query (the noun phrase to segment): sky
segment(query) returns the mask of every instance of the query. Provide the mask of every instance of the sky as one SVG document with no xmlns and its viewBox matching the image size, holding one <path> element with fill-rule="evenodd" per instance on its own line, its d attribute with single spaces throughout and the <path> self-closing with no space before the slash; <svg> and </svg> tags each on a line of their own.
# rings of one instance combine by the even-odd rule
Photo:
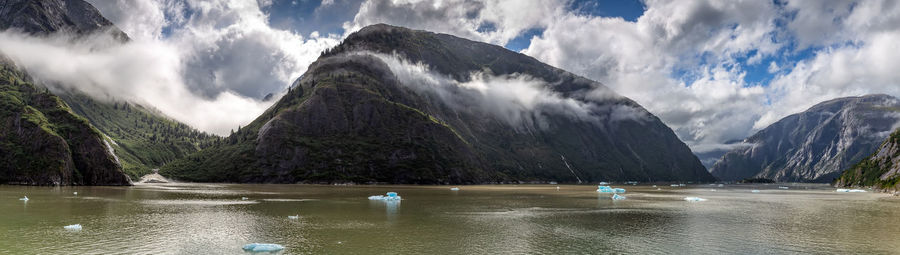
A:
<svg viewBox="0 0 900 255">
<path fill-rule="evenodd" d="M 749 1 L 687 0 L 683 1 L 627 0 L 324 0 L 87 0 L 140 45 L 152 45 L 155 51 L 144 54 L 169 56 L 162 60 L 146 61 L 141 57 L 132 58 L 151 73 L 158 68 L 161 75 L 147 77 L 158 84 L 123 85 L 117 80 L 116 86 L 166 86 L 177 94 L 148 96 L 146 90 L 131 89 L 130 96 L 145 101 L 171 116 L 205 131 L 222 134 L 248 123 L 273 102 L 261 101 L 268 94 L 280 95 L 292 81 L 301 75 L 323 50 L 338 44 L 345 36 L 369 24 L 383 23 L 450 34 L 506 47 L 549 64 L 603 83 L 618 94 L 631 98 L 656 115 L 698 154 L 731 148 L 741 140 L 785 116 L 802 111 L 819 102 L 839 97 L 879 93 L 900 96 L 900 51 L 896 50 L 900 35 L 900 2 L 887 0 L 843 1 L 795 0 Z M 88 49 L 79 54 L 95 54 Z M 206 107 L 188 107 L 195 103 Z"/>
</svg>

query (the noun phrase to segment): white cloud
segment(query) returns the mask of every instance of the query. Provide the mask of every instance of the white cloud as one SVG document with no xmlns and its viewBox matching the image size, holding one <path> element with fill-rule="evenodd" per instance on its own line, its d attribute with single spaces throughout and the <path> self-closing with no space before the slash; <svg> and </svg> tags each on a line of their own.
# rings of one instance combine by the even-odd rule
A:
<svg viewBox="0 0 900 255">
<path fill-rule="evenodd" d="M 167 115 L 202 130 L 224 135 L 257 117 L 271 102 L 260 101 L 267 93 L 279 94 L 295 79 L 301 75 L 323 50 L 339 43 L 340 38 L 336 36 L 320 36 L 316 32 L 307 38 L 289 31 L 271 28 L 268 23 L 268 16 L 259 9 L 263 6 L 270 5 L 272 1 L 242 0 L 220 0 L 210 1 L 188 0 L 123 0 L 109 1 L 89 0 L 108 18 L 133 39 L 129 44 L 116 46 L 112 44 L 91 48 L 85 45 L 99 42 L 94 38 L 76 43 L 61 39 L 65 35 L 58 35 L 52 39 L 40 40 L 7 33 L 0 46 L 3 52 L 18 58 L 18 62 L 35 75 L 46 80 L 63 82 L 95 96 L 114 95 L 155 107 Z"/>
<path fill-rule="evenodd" d="M 520 34 L 524 30 L 536 27 L 546 26 L 557 14 L 562 13 L 566 2 L 551 0 L 525 1 L 513 0 L 482 1 L 470 0 L 427 1 L 417 0 L 371 0 L 363 3 L 353 20 L 345 23 L 344 28 L 347 33 L 354 32 L 365 26 L 380 23 L 403 26 L 411 28 L 451 34 L 470 39 L 503 45 Z"/>
</svg>

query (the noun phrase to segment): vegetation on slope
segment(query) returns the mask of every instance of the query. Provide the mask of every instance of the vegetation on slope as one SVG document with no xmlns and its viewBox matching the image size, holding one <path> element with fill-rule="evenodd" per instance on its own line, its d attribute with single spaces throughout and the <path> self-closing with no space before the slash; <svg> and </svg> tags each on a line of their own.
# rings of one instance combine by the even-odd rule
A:
<svg viewBox="0 0 900 255">
<path fill-rule="evenodd" d="M 117 101 L 107 102 L 95 100 L 86 95 L 75 92 L 61 94 L 61 98 L 69 104 L 76 113 L 88 119 L 91 124 L 114 141 L 112 145 L 126 173 L 134 179 L 151 172 L 151 170 L 212 145 L 222 138 L 202 132 L 187 125 L 165 117 L 160 113 L 137 104 Z"/>
<path fill-rule="evenodd" d="M 45 89 L 39 89 L 32 84 L 26 75 L 0 59 L 0 162 L 4 163 L 0 168 L 0 183 L 12 183 L 45 185 L 49 184 L 120 185 L 129 184 L 128 179 L 105 146 L 101 133 L 92 127 L 87 120 L 73 113 L 65 103 Z"/>
<path fill-rule="evenodd" d="M 842 174 L 835 182 L 837 186 L 874 187 L 880 189 L 893 190 L 897 190 L 900 182 L 900 175 L 896 174 L 888 176 L 884 176 L 890 171 L 897 168 L 893 162 L 900 158 L 900 130 L 896 130 L 882 145 L 880 149 L 867 158 L 861 161 L 842 173 Z"/>
</svg>

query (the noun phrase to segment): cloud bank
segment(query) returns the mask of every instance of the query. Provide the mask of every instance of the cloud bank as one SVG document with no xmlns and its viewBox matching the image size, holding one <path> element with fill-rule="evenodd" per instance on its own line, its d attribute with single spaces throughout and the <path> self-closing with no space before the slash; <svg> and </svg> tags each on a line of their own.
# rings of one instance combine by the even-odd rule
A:
<svg viewBox="0 0 900 255">
<path fill-rule="evenodd" d="M 260 10 L 270 3 L 252 0 L 183 1 L 165 0 L 133 0 L 99 1 L 89 0 L 108 18 L 131 37 L 132 41 L 123 45 L 106 42 L 100 35 L 74 40 L 66 35 L 54 35 L 48 38 L 37 38 L 6 32 L 0 34 L 0 51 L 8 55 L 37 78 L 75 88 L 100 99 L 114 98 L 129 100 L 159 109 L 168 116 L 204 131 L 226 136 L 232 130 L 253 120 L 273 102 L 263 102 L 265 95 L 282 93 L 290 83 L 304 72 L 309 64 L 317 58 L 320 52 L 339 43 L 340 37 L 336 35 L 322 36 L 315 32 L 307 37 L 287 31 L 269 27 L 267 15 Z"/>
<path fill-rule="evenodd" d="M 460 82 L 446 75 L 431 70 L 428 65 L 421 63 L 412 63 L 398 56 L 364 52 L 350 53 L 356 55 L 369 55 L 374 56 L 385 62 L 401 84 L 410 88 L 418 93 L 427 94 L 439 99 L 446 105 L 458 111 L 473 113 L 485 113 L 494 118 L 501 121 L 520 132 L 529 132 L 538 129 L 545 130 L 553 128 L 546 116 L 564 116 L 573 120 L 593 123 L 601 127 L 606 123 L 625 120 L 644 121 L 649 117 L 644 110 L 625 105 L 600 104 L 564 96 L 552 90 L 550 84 L 543 80 L 525 74 L 495 75 L 483 72 L 472 72 L 466 81 Z M 618 97 L 617 95 L 604 95 L 605 98 Z"/>
</svg>

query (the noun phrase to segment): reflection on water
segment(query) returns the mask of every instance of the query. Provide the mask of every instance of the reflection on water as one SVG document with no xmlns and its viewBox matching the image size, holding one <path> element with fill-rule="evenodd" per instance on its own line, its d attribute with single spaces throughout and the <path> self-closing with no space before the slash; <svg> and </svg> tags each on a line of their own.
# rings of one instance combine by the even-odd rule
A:
<svg viewBox="0 0 900 255">
<path fill-rule="evenodd" d="M 451 191 L 445 186 L 327 186 L 305 185 L 159 184 L 128 187 L 42 187 L 0 186 L 0 254 L 35 253 L 39 254 L 122 253 L 181 254 L 240 254 L 243 244 L 255 242 L 283 244 L 286 254 L 379 253 L 431 254 L 436 253 L 484 254 L 505 253 L 557 254 L 566 253 L 628 253 L 695 254 L 744 253 L 758 254 L 787 253 L 891 253 L 900 250 L 900 224 L 894 223 L 900 216 L 900 199 L 877 193 L 837 193 L 823 185 L 793 185 L 787 190 L 775 185 L 711 187 L 707 186 L 668 187 L 628 186 L 627 200 L 613 201 L 608 194 L 596 194 L 594 186 L 536 185 L 466 186 L 459 191 Z M 382 194 L 394 190 L 404 196 L 402 201 L 369 201 L 369 194 Z M 81 223 L 82 231 L 66 231 L 63 226 Z M 685 202 L 687 196 L 706 198 L 703 202 Z M 25 195 L 30 198 L 28 202 L 17 200 Z"/>
</svg>

